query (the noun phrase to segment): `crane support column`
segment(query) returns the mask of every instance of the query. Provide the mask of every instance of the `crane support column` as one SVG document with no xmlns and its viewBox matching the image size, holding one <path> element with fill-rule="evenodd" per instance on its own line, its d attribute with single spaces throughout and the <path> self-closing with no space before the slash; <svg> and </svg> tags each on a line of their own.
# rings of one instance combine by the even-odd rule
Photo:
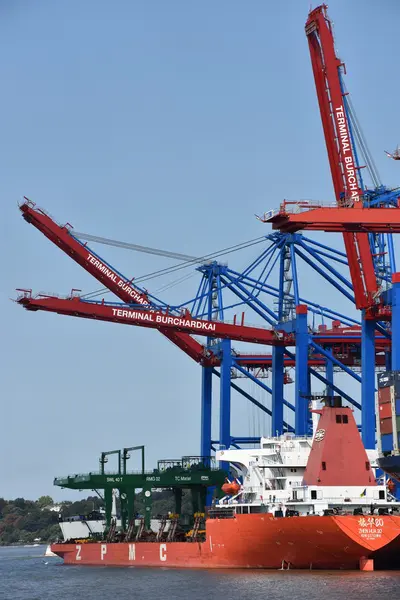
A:
<svg viewBox="0 0 400 600">
<path fill-rule="evenodd" d="M 326 390 L 328 395 L 333 395 L 334 393 L 333 384 L 334 386 L 334 374 L 333 363 L 330 359 L 326 359 L 325 373 L 325 377 L 327 381 L 327 388 Z M 330 352 L 332 352 L 332 349 L 333 348 L 329 347 L 324 348 Z"/>
<path fill-rule="evenodd" d="M 306 435 L 308 430 L 308 401 L 307 397 L 310 393 L 308 371 L 308 340 L 307 315 L 307 305 L 298 305 L 296 308 L 296 356 L 295 379 L 295 431 L 297 435 Z"/>
<path fill-rule="evenodd" d="M 127 513 L 128 525 L 134 520 L 135 514 L 135 488 L 130 487 L 128 488 L 127 489 Z"/>
<path fill-rule="evenodd" d="M 392 274 L 392 352 L 392 370 L 400 370 L 400 271 Z"/>
<path fill-rule="evenodd" d="M 388 349 L 385 353 L 385 370 L 388 371 L 392 370 L 392 354 L 391 350 Z"/>
<path fill-rule="evenodd" d="M 231 369 L 232 365 L 231 344 L 230 340 L 226 339 L 221 341 L 222 358 L 221 365 L 220 390 L 220 429 L 219 442 L 221 447 L 229 448 L 231 441 L 230 420 L 231 422 Z M 220 465 L 223 469 L 224 465 L 229 466 L 225 463 Z"/>
<path fill-rule="evenodd" d="M 113 500 L 112 493 L 113 492 L 112 488 L 107 487 L 104 491 L 105 512 L 106 520 L 106 527 L 109 528 L 111 524 L 112 504 Z"/>
<path fill-rule="evenodd" d="M 202 367 L 202 377 L 201 400 L 201 445 L 200 454 L 205 457 L 210 456 L 211 450 L 212 410 L 212 367 Z"/>
<path fill-rule="evenodd" d="M 278 346 L 274 346 L 272 352 L 272 415 L 271 436 L 277 436 L 283 434 L 283 411 L 284 389 L 284 347 Z"/>
<path fill-rule="evenodd" d="M 362 439 L 364 445 L 366 449 L 375 449 L 375 325 L 374 321 L 366 320 L 364 311 L 363 310 L 362 321 L 361 358 L 362 366 L 361 401 L 361 417 Z"/>
</svg>

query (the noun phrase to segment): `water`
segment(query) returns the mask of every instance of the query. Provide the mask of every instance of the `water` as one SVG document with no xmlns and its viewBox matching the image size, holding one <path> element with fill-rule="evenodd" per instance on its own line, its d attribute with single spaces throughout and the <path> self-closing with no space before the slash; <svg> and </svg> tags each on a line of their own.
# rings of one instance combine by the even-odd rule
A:
<svg viewBox="0 0 400 600">
<path fill-rule="evenodd" d="M 45 546 L 36 547 L 0 548 L 0 600 L 160 600 L 222 600 L 226 599 L 249 600 L 358 600 L 379 600 L 383 597 L 399 598 L 400 582 L 400 572 L 381 572 L 371 573 L 347 572 L 226 570 L 222 571 L 204 570 L 182 570 L 163 568 L 122 568 L 63 566 L 60 559 L 43 557 Z"/>
</svg>

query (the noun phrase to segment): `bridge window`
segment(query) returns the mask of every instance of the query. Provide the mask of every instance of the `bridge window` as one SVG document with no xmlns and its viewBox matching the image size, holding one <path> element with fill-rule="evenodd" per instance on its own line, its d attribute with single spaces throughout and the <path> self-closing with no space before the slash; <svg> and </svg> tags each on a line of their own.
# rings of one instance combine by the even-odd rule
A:
<svg viewBox="0 0 400 600">
<path fill-rule="evenodd" d="M 347 424 L 348 422 L 348 415 L 343 415 L 340 414 L 336 415 L 336 423 L 340 423 Z"/>
<path fill-rule="evenodd" d="M 316 500 L 317 498 L 317 491 L 315 490 L 311 490 L 311 498 L 312 500 Z"/>
</svg>

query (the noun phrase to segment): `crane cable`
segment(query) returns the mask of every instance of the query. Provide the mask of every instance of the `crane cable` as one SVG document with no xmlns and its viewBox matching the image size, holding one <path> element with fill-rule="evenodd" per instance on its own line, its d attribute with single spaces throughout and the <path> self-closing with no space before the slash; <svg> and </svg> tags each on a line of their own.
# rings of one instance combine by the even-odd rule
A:
<svg viewBox="0 0 400 600">
<path fill-rule="evenodd" d="M 250 240 L 201 257 L 187 260 L 174 266 L 152 272 L 139 277 L 134 280 L 134 285 L 171 273 L 187 268 L 192 265 L 203 261 L 206 262 L 221 256 L 224 256 L 232 253 L 260 243 L 265 240 L 265 236 L 261 236 L 261 237 Z M 81 296 L 82 298 L 91 299 L 101 294 L 108 293 L 111 291 L 107 288 L 102 288 L 88 293 Z"/>
<path fill-rule="evenodd" d="M 75 231 L 73 231 L 73 236 L 81 240 L 103 244 L 123 248 L 154 255 L 163 256 L 169 258 L 174 258 L 180 260 L 187 261 L 191 260 L 200 262 L 202 260 L 192 256 L 174 252 L 167 251 L 156 248 L 130 243 L 120 241 Z"/>
<path fill-rule="evenodd" d="M 166 284 L 155 290 L 154 293 L 157 294 L 163 292 L 176 286 L 183 282 L 188 280 L 193 277 L 194 277 L 195 273 L 194 272 L 182 276 L 173 281 Z"/>
</svg>

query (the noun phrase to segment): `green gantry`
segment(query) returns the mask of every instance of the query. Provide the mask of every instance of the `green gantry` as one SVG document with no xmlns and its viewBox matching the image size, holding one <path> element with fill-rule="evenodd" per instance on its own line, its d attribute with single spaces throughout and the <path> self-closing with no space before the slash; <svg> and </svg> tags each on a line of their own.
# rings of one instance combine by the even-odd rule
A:
<svg viewBox="0 0 400 600">
<path fill-rule="evenodd" d="M 175 512 L 181 515 L 182 495 L 183 489 L 189 489 L 192 497 L 193 513 L 204 512 L 206 504 L 207 490 L 214 487 L 218 498 L 223 495 L 221 489 L 226 477 L 226 471 L 216 468 L 214 457 L 187 456 L 177 459 L 158 460 L 157 468 L 150 471 L 145 471 L 145 446 L 135 446 L 118 450 L 102 452 L 99 461 L 101 469 L 97 472 L 91 472 L 84 474 L 76 474 L 65 477 L 55 477 L 54 485 L 64 488 L 79 490 L 103 490 L 105 506 L 107 528 L 111 527 L 112 495 L 113 489 L 118 489 L 121 507 L 121 523 L 123 531 L 127 530 L 127 526 L 135 517 L 134 505 L 135 491 L 141 488 L 144 492 L 145 512 L 144 516 L 146 529 L 150 528 L 152 497 L 152 489 L 170 489 L 174 492 L 175 500 Z M 141 471 L 127 471 L 127 461 L 132 451 L 141 451 Z M 118 470 L 114 472 L 106 472 L 105 467 L 108 455 L 118 454 Z"/>
</svg>

